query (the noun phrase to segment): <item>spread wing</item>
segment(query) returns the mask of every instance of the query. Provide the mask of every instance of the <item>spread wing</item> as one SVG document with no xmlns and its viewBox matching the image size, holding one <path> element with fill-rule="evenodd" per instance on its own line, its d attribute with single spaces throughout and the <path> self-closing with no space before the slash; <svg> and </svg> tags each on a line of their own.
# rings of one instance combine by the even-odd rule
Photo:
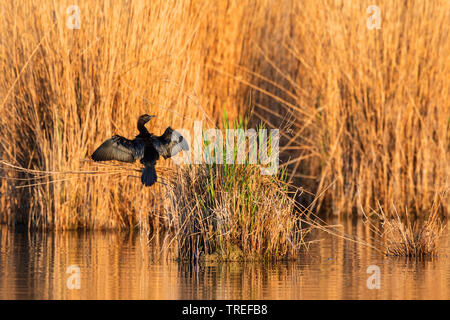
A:
<svg viewBox="0 0 450 320">
<path fill-rule="evenodd" d="M 165 131 L 163 135 L 159 137 L 155 137 L 153 140 L 153 145 L 160 155 L 166 159 L 176 155 L 182 150 L 187 151 L 189 150 L 189 146 L 187 142 L 182 135 L 178 132 L 169 127 Z"/>
<path fill-rule="evenodd" d="M 129 140 L 119 135 L 115 135 L 101 144 L 94 152 L 91 157 L 95 161 L 101 161 L 116 160 L 124 162 L 129 162 L 131 163 L 142 158 L 144 155 L 145 144 L 143 140 L 139 139 Z"/>
</svg>

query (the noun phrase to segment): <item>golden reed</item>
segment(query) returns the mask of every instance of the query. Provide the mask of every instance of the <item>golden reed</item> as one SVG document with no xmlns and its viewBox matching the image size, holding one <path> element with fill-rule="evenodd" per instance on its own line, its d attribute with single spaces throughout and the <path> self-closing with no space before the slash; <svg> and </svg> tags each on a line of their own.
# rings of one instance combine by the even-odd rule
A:
<svg viewBox="0 0 450 320">
<path fill-rule="evenodd" d="M 323 197 L 317 204 L 335 214 L 358 212 L 358 197 L 367 211 L 377 203 L 395 203 L 399 211 L 407 209 L 420 215 L 430 211 L 435 194 L 449 189 L 450 49 L 450 2 L 445 0 L 392 2 L 387 0 L 376 1 L 381 11 L 381 29 L 367 29 L 367 8 L 373 1 L 268 1 L 154 1 L 150 2 L 80 1 L 80 29 L 71 30 L 65 25 L 69 16 L 66 10 L 74 1 L 7 1 L 0 2 L 1 23 L 0 28 L 0 158 L 14 165 L 36 171 L 13 170 L 5 165 L 0 167 L 0 220 L 9 224 L 22 223 L 45 229 L 85 229 L 158 228 L 166 219 L 164 207 L 154 200 L 165 188 L 161 184 L 154 188 L 142 188 L 135 171 L 113 166 L 96 167 L 85 159 L 101 141 L 114 133 L 128 135 L 135 130 L 135 119 L 142 113 L 156 114 L 158 120 L 151 123 L 153 132 L 160 133 L 168 124 L 174 128 L 191 128 L 194 120 L 200 120 L 212 126 L 219 124 L 225 105 L 230 119 L 246 113 L 270 126 L 280 127 L 282 157 L 291 182 Z M 448 213 L 449 202 L 446 198 L 437 210 Z M 171 166 L 168 161 L 159 168 L 162 177 Z M 92 172 L 85 175 L 75 172 Z"/>
</svg>

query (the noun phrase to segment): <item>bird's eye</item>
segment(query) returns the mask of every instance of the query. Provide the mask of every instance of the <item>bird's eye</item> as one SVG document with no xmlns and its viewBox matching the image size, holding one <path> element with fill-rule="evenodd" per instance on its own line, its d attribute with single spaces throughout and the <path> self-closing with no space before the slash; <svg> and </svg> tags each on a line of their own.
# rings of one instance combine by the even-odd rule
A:
<svg viewBox="0 0 450 320">
<path fill-rule="evenodd" d="M 183 136 L 180 136 L 179 138 L 179 142 L 182 142 L 183 140 Z"/>
</svg>

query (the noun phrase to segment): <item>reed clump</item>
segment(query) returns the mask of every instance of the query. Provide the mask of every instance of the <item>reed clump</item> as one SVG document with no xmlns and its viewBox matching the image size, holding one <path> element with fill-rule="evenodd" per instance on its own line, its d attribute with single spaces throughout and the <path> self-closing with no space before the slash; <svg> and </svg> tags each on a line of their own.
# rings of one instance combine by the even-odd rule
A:
<svg viewBox="0 0 450 320">
<path fill-rule="evenodd" d="M 383 246 L 384 252 L 387 256 L 417 257 L 421 258 L 423 257 L 437 255 L 440 240 L 446 228 L 446 224 L 443 221 L 438 212 L 438 205 L 436 201 L 432 207 L 429 216 L 425 219 L 420 220 L 411 218 L 407 211 L 402 217 L 398 212 L 394 206 L 389 214 L 380 207 L 378 211 L 374 213 L 374 216 L 379 219 L 379 224 L 375 228 L 376 233 L 378 234 L 380 239 L 379 243 Z"/>
<path fill-rule="evenodd" d="M 180 260 L 195 260 L 199 259 L 214 260 L 230 260 L 293 259 L 301 248 L 308 230 L 301 228 L 300 214 L 295 212 L 293 200 L 288 195 L 285 184 L 276 178 L 261 175 L 257 166 L 200 165 L 189 169 L 180 170 L 178 183 L 172 191 L 171 198 L 175 199 L 173 210 L 176 217 L 176 235 Z"/>
<path fill-rule="evenodd" d="M 262 260 L 295 259 L 299 251 L 306 242 L 304 240 L 310 229 L 307 225 L 302 226 L 302 213 L 297 210 L 295 203 L 286 183 L 285 171 L 281 171 L 274 175 L 261 175 L 261 166 L 249 163 L 248 157 L 244 163 L 236 164 L 237 145 L 232 151 L 234 162 L 230 162 L 196 165 L 180 168 L 170 192 L 171 206 L 168 214 L 174 218 L 175 236 L 178 244 L 179 260 Z M 227 150 L 224 146 L 223 152 L 225 159 Z"/>
</svg>

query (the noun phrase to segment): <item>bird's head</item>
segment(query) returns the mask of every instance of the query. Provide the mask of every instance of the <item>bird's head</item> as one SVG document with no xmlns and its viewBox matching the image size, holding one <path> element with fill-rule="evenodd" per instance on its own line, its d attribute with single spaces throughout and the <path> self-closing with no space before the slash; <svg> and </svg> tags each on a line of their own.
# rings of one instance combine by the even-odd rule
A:
<svg viewBox="0 0 450 320">
<path fill-rule="evenodd" d="M 142 133 L 146 133 L 147 131 L 146 127 L 145 129 L 145 124 L 151 119 L 155 117 L 154 115 L 152 115 L 144 114 L 140 116 L 137 122 L 137 126 L 138 130 Z"/>
<path fill-rule="evenodd" d="M 139 122 L 144 123 L 146 123 L 151 119 L 155 117 L 155 115 L 152 115 L 144 114 L 139 117 Z"/>
</svg>

